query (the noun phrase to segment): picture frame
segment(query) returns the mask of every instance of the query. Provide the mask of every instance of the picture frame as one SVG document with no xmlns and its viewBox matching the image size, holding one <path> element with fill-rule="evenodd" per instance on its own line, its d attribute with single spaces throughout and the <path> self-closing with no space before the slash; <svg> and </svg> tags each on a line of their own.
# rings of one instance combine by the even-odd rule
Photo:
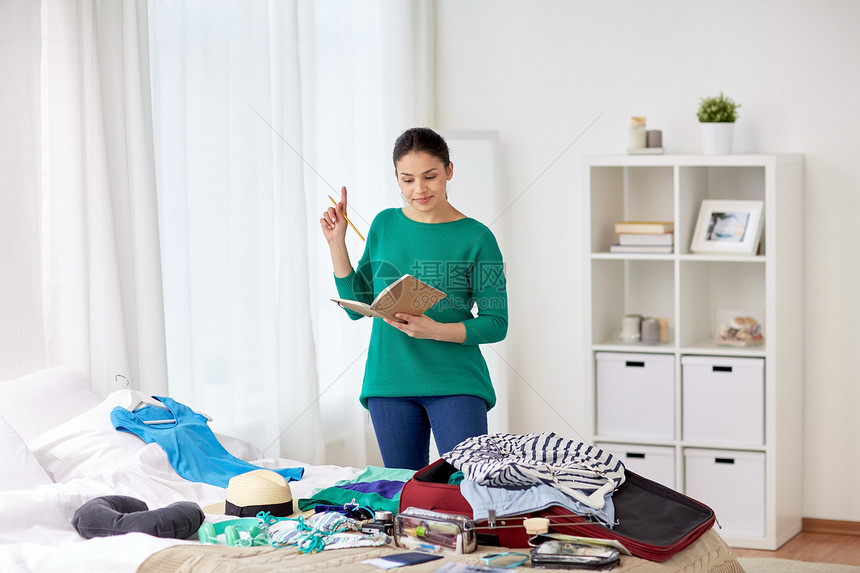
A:
<svg viewBox="0 0 860 573">
<path fill-rule="evenodd" d="M 763 201 L 739 200 L 702 200 L 690 248 L 693 253 L 755 255 L 758 251 L 763 225 Z"/>
</svg>

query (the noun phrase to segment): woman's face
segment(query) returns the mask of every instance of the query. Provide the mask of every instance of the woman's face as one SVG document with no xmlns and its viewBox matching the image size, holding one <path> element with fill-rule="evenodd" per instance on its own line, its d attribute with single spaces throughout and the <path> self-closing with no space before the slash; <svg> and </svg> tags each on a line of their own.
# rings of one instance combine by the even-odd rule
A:
<svg viewBox="0 0 860 573">
<path fill-rule="evenodd" d="M 447 204 L 446 190 L 447 182 L 453 177 L 453 163 L 445 166 L 440 159 L 425 152 L 412 152 L 400 158 L 396 163 L 396 173 L 398 185 L 405 199 L 414 209 L 424 212 L 429 212 L 439 207 Z"/>
</svg>

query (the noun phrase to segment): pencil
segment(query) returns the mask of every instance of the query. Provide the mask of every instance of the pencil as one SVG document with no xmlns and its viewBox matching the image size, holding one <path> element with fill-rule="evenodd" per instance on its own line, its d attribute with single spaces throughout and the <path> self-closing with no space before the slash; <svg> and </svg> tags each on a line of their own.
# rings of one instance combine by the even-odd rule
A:
<svg viewBox="0 0 860 573">
<path fill-rule="evenodd" d="M 341 213 L 347 221 L 350 226 L 355 232 L 362 241 L 365 241 L 365 239 L 357 229 L 351 221 L 345 214 L 346 213 L 341 212 Z M 332 203 L 337 207 L 337 203 L 329 194 L 328 197 Z"/>
</svg>

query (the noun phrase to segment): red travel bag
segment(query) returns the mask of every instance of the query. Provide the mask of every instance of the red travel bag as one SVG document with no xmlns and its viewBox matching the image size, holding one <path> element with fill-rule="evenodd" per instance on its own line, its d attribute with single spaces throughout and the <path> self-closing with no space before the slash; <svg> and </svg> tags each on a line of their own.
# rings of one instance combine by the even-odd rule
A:
<svg viewBox="0 0 860 573">
<path fill-rule="evenodd" d="M 494 525 L 485 520 L 476 522 L 479 543 L 515 548 L 527 548 L 529 536 L 523 525 L 523 520 L 532 517 L 544 517 L 550 520 L 550 532 L 578 536 L 617 540 L 634 556 L 658 562 L 665 561 L 689 545 L 714 525 L 715 517 L 713 510 L 702 503 L 626 469 L 625 482 L 612 494 L 617 524 L 611 529 L 585 516 L 574 515 L 567 508 L 556 506 L 525 515 L 496 518 Z M 400 511 L 412 507 L 473 517 L 471 506 L 462 495 L 458 485 L 448 485 L 448 479 L 457 470 L 443 458 L 417 472 L 403 487 L 400 497 Z"/>
</svg>

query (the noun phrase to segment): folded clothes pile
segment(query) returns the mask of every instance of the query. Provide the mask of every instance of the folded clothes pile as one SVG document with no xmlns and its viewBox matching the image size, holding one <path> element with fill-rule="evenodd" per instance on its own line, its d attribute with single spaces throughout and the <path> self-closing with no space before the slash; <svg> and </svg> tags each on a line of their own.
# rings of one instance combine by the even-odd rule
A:
<svg viewBox="0 0 860 573">
<path fill-rule="evenodd" d="M 345 480 L 337 482 L 334 486 L 322 489 L 316 492 L 309 498 L 299 499 L 298 503 L 299 509 L 303 511 L 313 509 L 318 505 L 335 506 L 343 506 L 347 504 L 354 504 L 374 511 L 388 511 L 396 514 L 399 504 L 400 494 L 404 485 L 414 474 L 413 470 L 386 468 L 374 466 L 368 466 L 361 474 L 352 480 Z"/>
</svg>

